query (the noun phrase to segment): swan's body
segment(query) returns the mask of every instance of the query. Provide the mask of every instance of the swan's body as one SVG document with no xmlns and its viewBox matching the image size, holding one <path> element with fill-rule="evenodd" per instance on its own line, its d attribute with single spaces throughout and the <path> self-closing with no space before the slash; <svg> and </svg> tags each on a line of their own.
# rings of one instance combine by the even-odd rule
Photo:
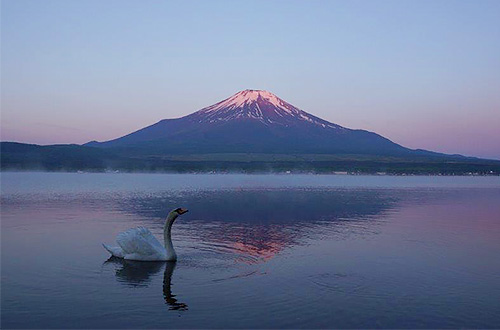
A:
<svg viewBox="0 0 500 330">
<path fill-rule="evenodd" d="M 177 258 L 171 239 L 171 231 L 172 225 L 176 218 L 188 210 L 178 208 L 178 209 L 171 211 L 167 217 L 164 229 L 164 241 L 165 245 L 163 246 L 147 228 L 141 227 L 130 229 L 118 235 L 116 240 L 118 244 L 118 247 L 113 247 L 103 244 L 104 248 L 116 257 L 128 260 L 149 261 L 175 261 Z"/>
</svg>

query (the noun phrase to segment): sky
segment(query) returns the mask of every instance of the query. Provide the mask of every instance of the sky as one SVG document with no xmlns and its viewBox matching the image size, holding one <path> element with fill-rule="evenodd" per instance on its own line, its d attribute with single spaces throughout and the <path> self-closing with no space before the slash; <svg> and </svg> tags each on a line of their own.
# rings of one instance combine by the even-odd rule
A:
<svg viewBox="0 0 500 330">
<path fill-rule="evenodd" d="M 342 126 L 373 131 L 409 148 L 419 148 L 441 152 L 500 159 L 500 0 L 436 0 L 294 1 L 290 0 L 248 1 L 189 0 L 185 1 L 1 0 L 1 140 L 40 144 L 83 143 L 93 140 L 103 141 L 119 137 L 163 119 L 181 117 L 226 98 L 243 89 L 264 89 L 305 111 Z"/>
</svg>

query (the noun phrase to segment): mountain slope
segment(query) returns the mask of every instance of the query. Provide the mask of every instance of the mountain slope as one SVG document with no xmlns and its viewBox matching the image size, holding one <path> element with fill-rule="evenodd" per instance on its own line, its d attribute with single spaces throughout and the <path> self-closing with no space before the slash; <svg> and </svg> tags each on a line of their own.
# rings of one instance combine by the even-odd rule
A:
<svg viewBox="0 0 500 330">
<path fill-rule="evenodd" d="M 104 148 L 118 148 L 145 154 L 202 153 L 271 153 L 346 154 L 396 155 L 400 156 L 413 154 L 415 151 L 403 147 L 375 133 L 362 130 L 352 130 L 324 120 L 299 109 L 279 98 L 270 92 L 258 90 L 246 90 L 237 93 L 229 98 L 184 117 L 175 119 L 167 119 L 117 139 L 101 143 L 94 141 L 85 145 Z"/>
</svg>

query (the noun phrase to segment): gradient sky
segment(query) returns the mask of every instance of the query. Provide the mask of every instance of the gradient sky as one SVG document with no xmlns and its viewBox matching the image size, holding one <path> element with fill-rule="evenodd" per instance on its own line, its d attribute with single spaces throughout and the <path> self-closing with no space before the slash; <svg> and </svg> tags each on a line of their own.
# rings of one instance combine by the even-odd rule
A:
<svg viewBox="0 0 500 330">
<path fill-rule="evenodd" d="M 243 89 L 266 89 L 303 110 L 340 125 L 374 131 L 406 147 L 500 159 L 500 0 L 340 1 L 182 1 L 2 0 L 1 7 L 1 140 L 42 144 L 77 143 L 115 138 L 166 118 L 180 117 L 222 100 Z"/>
</svg>

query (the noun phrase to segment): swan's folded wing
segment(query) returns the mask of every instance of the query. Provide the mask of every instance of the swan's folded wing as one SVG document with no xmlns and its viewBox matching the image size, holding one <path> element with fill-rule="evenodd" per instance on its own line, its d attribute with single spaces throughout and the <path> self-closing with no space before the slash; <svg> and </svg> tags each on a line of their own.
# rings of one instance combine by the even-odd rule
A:
<svg viewBox="0 0 500 330">
<path fill-rule="evenodd" d="M 146 228 L 142 227 L 138 227 L 136 228 L 130 229 L 118 235 L 116 240 L 118 244 L 123 250 L 126 254 L 130 254 L 134 253 L 144 255 L 149 255 L 156 254 L 163 251 L 164 247 L 158 241 L 154 235 Z"/>
</svg>

